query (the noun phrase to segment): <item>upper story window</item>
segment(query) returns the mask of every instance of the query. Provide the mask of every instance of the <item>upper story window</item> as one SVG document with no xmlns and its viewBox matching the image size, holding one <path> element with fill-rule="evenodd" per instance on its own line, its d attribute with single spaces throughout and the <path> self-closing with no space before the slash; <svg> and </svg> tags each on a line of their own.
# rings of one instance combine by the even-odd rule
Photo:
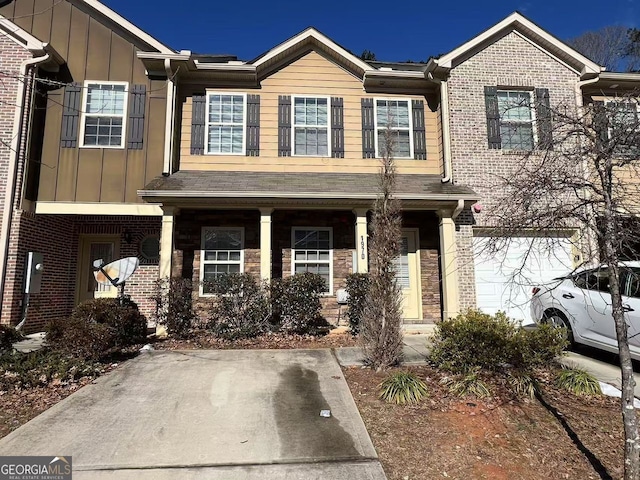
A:
<svg viewBox="0 0 640 480">
<path fill-rule="evenodd" d="M 329 121 L 329 105 L 328 98 L 324 97 L 293 97 L 294 106 L 293 119 L 293 155 L 316 156 L 320 156 L 325 157 L 329 155 L 329 141 L 330 135 L 329 130 L 330 126 Z"/>
<path fill-rule="evenodd" d="M 376 129 L 375 133 L 376 143 L 376 157 L 384 157 L 386 154 L 387 144 L 387 135 L 390 134 L 393 141 L 391 151 L 393 158 L 413 158 L 413 144 L 411 132 L 411 109 L 409 100 L 375 99 L 375 119 Z"/>
<path fill-rule="evenodd" d="M 528 151 L 533 149 L 535 144 L 534 121 L 534 111 L 531 91 L 504 90 L 498 90 L 497 95 L 498 107 L 500 118 L 500 136 L 502 149 Z"/>
<path fill-rule="evenodd" d="M 125 124 L 127 105 L 128 84 L 121 82 L 85 82 L 84 103 L 81 132 L 82 147 L 113 148 L 124 148 L 125 134 Z"/>
<path fill-rule="evenodd" d="M 609 139 L 619 135 L 623 136 L 631 134 L 638 130 L 638 104 L 629 101 L 625 102 L 608 101 L 606 104 L 610 112 L 609 131 L 608 130 Z M 626 139 L 622 138 L 620 139 L 624 141 Z"/>
<path fill-rule="evenodd" d="M 246 94 L 237 93 L 208 93 L 207 98 L 206 123 L 206 153 L 211 154 L 244 155 L 245 150 Z"/>
</svg>

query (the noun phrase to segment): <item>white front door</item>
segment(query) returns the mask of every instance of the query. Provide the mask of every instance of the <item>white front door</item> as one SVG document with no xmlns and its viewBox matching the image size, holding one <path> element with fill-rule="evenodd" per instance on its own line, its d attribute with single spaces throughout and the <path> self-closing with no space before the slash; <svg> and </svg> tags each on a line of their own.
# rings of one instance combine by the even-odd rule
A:
<svg viewBox="0 0 640 480">
<path fill-rule="evenodd" d="M 553 243 L 554 249 L 552 253 L 548 251 L 549 243 L 544 239 L 532 237 L 517 237 L 509 239 L 508 248 L 502 251 L 489 253 L 486 248 L 487 237 L 474 237 L 474 264 L 477 307 L 486 313 L 494 314 L 498 311 L 504 311 L 511 319 L 531 323 L 530 302 L 533 287 L 539 285 L 570 272 L 573 267 L 570 239 L 555 238 Z"/>
<path fill-rule="evenodd" d="M 417 320 L 422 318 L 422 307 L 419 282 L 420 274 L 418 257 L 419 253 L 418 244 L 419 246 L 418 231 L 406 229 L 402 231 L 400 255 L 395 259 L 396 277 L 398 283 L 402 291 L 403 301 L 403 317 L 407 320 Z"/>
</svg>

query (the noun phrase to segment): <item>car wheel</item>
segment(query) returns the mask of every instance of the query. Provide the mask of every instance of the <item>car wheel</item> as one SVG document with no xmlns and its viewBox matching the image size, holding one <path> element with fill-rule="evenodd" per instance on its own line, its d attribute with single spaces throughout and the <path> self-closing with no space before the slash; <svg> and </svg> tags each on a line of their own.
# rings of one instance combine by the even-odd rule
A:
<svg viewBox="0 0 640 480">
<path fill-rule="evenodd" d="M 568 320 L 564 314 L 560 312 L 555 310 L 551 310 L 544 313 L 543 318 L 543 322 L 551 325 L 557 328 L 564 328 L 567 333 L 567 338 L 570 347 L 574 345 L 574 338 L 572 329 L 570 324 Z"/>
</svg>

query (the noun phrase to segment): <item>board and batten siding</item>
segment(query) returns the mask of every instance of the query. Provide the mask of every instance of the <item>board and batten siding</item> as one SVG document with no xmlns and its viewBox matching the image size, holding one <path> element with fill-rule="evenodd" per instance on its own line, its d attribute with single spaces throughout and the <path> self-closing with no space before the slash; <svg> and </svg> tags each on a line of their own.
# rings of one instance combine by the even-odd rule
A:
<svg viewBox="0 0 640 480">
<path fill-rule="evenodd" d="M 425 113 L 427 160 L 399 159 L 395 161 L 399 173 L 441 174 L 441 144 L 438 133 L 439 111 L 432 111 L 424 96 L 377 94 L 364 92 L 362 81 L 316 51 L 313 50 L 260 81 L 260 89 L 247 89 L 228 87 L 222 88 L 206 85 L 184 87 L 181 91 L 181 115 L 180 170 L 264 171 L 293 172 L 330 172 L 375 173 L 379 170 L 379 159 L 362 159 L 362 135 L 361 98 L 386 98 L 419 99 L 424 101 Z M 260 153 L 258 157 L 233 155 L 191 155 L 192 95 L 202 94 L 207 90 L 237 92 L 260 95 Z M 280 95 L 298 95 L 339 97 L 344 99 L 344 158 L 291 156 L 278 157 L 278 99 Z"/>
<path fill-rule="evenodd" d="M 149 81 L 142 63 L 136 57 L 137 48 L 133 42 L 90 16 L 87 12 L 66 0 L 19 0 L 1 8 L 0 13 L 42 41 L 50 43 L 65 60 L 69 78 L 61 77 L 62 82 L 74 82 L 84 85 L 84 80 L 101 81 L 123 81 L 129 83 L 129 90 L 134 85 L 146 85 L 143 145 L 141 149 L 124 149 L 74 148 L 61 148 L 61 135 L 64 88 L 49 91 L 43 142 L 42 162 L 37 200 L 49 201 L 105 202 L 128 203 L 141 202 L 136 190 L 143 188 L 151 179 L 162 174 L 163 167 L 166 101 L 166 81 Z"/>
</svg>

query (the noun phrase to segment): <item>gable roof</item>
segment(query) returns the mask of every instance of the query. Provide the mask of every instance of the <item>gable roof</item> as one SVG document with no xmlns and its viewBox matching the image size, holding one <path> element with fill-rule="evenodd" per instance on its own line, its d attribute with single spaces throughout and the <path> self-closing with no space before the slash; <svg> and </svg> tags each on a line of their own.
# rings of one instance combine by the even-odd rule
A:
<svg viewBox="0 0 640 480">
<path fill-rule="evenodd" d="M 271 67 L 279 65 L 296 56 L 302 51 L 311 47 L 315 47 L 327 54 L 352 70 L 362 75 L 366 72 L 375 70 L 373 67 L 332 40 L 313 27 L 309 27 L 273 48 L 247 63 L 255 66 L 258 71 L 267 70 Z"/>
<path fill-rule="evenodd" d="M 70 0 L 71 3 L 78 5 L 84 4 L 96 12 L 110 20 L 127 32 L 144 43 L 155 49 L 159 52 L 166 53 L 175 53 L 175 50 L 168 47 L 126 19 L 116 12 L 97 0 Z"/>
<path fill-rule="evenodd" d="M 55 49 L 49 44 L 40 40 L 5 17 L 0 14 L 0 35 L 5 35 L 14 42 L 27 50 L 34 56 L 40 56 L 46 53 L 49 54 L 49 60 L 39 65 L 46 70 L 50 70 L 57 71 L 58 67 L 65 62 Z"/>
<path fill-rule="evenodd" d="M 575 50 L 528 19 L 518 12 L 514 12 L 500 22 L 486 30 L 450 52 L 432 61 L 439 67 L 446 69 L 453 68 L 462 61 L 511 31 L 515 31 L 533 43 L 537 45 L 569 66 L 582 76 L 592 76 L 598 74 L 605 69 Z"/>
</svg>

